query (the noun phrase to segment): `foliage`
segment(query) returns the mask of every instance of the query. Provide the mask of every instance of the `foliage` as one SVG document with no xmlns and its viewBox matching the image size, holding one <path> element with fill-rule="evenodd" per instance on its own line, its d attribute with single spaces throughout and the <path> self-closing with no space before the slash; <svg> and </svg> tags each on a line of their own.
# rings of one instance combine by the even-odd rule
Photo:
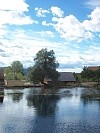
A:
<svg viewBox="0 0 100 133">
<path fill-rule="evenodd" d="M 84 67 L 82 72 L 81 73 L 82 78 L 88 80 L 93 81 L 97 81 L 99 84 L 100 80 L 100 67 L 96 70 L 95 71 L 91 70 L 90 70 L 86 67 Z"/>
<path fill-rule="evenodd" d="M 73 73 L 77 82 L 80 83 L 82 80 L 81 74 L 79 73 Z"/>
<path fill-rule="evenodd" d="M 49 51 L 48 52 L 46 48 L 41 50 L 36 54 L 36 58 L 34 59 L 35 63 L 35 65 L 31 68 L 30 69 L 29 73 L 30 79 L 34 81 L 38 81 L 43 82 L 43 81 L 45 77 L 48 78 L 52 79 L 53 81 L 57 80 L 58 76 L 58 72 L 55 70 L 58 68 L 59 64 L 56 60 L 55 55 L 53 50 Z"/>
<path fill-rule="evenodd" d="M 100 82 L 100 66 L 95 72 L 95 78 L 99 84 Z"/>
<path fill-rule="evenodd" d="M 20 73 L 18 72 L 23 73 L 23 66 L 21 62 L 19 61 L 13 61 L 11 65 L 13 73 L 14 72 L 15 73 Z"/>
<path fill-rule="evenodd" d="M 82 73 L 81 74 L 82 78 L 84 78 L 88 80 L 93 80 L 95 75 L 94 76 L 94 71 L 90 70 L 86 67 L 84 67 Z"/>
<path fill-rule="evenodd" d="M 5 79 L 8 80 L 22 80 L 24 78 L 23 73 L 23 66 L 20 61 L 13 61 L 11 65 L 12 66 L 9 66 L 5 68 L 4 67 Z"/>
</svg>

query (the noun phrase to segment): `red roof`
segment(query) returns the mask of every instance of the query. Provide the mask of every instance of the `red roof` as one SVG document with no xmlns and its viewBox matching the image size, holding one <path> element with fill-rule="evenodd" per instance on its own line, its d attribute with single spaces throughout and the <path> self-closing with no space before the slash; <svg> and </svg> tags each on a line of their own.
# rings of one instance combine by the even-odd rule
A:
<svg viewBox="0 0 100 133">
<path fill-rule="evenodd" d="M 88 67 L 88 70 L 97 71 L 95 70 L 99 69 L 100 66 L 90 66 L 92 67 Z"/>
</svg>

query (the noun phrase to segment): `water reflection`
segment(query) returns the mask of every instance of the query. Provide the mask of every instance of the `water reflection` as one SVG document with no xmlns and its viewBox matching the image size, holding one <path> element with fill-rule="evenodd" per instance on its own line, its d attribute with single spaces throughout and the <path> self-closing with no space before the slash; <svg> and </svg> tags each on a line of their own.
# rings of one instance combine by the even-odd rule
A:
<svg viewBox="0 0 100 133">
<path fill-rule="evenodd" d="M 58 96 L 60 95 L 55 95 L 41 94 L 36 94 L 38 95 L 34 94 L 29 94 L 27 97 L 27 105 L 30 107 L 35 107 L 37 111 L 38 115 L 45 116 L 47 116 L 54 115 L 56 107 L 56 104 L 60 97 Z"/>
<path fill-rule="evenodd" d="M 0 88 L 0 103 L 3 103 L 4 95 L 4 88 Z"/>
<path fill-rule="evenodd" d="M 23 93 L 15 93 L 11 94 L 11 95 L 13 102 L 20 102 L 21 98 L 22 100 Z"/>
<path fill-rule="evenodd" d="M 4 96 L 0 96 L 0 103 L 3 103 Z"/>
<path fill-rule="evenodd" d="M 52 133 L 100 133 L 100 100 L 96 99 L 86 100 L 88 99 L 81 99 L 81 90 L 85 88 L 68 88 L 70 89 L 63 88 L 55 90 L 44 90 L 40 88 L 26 88 L 21 90 L 19 89 L 14 89 L 16 90 L 11 89 L 7 90 L 5 88 L 5 93 L 3 101 L 3 104 L 0 104 L 0 133 Z"/>
<path fill-rule="evenodd" d="M 11 97 L 12 101 L 15 102 L 20 102 L 21 98 L 22 100 L 23 94 L 22 90 L 14 89 L 10 90 L 5 91 L 5 95 L 8 95 L 6 96 Z"/>
</svg>

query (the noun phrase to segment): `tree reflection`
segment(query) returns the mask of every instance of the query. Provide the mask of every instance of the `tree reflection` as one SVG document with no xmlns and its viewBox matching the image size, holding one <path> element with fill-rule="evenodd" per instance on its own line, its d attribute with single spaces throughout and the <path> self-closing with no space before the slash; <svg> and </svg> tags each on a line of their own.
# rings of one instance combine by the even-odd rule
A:
<svg viewBox="0 0 100 133">
<path fill-rule="evenodd" d="M 4 95 L 4 88 L 2 89 L 0 89 L 0 103 L 3 103 Z"/>
<path fill-rule="evenodd" d="M 0 96 L 0 103 L 3 103 L 4 96 Z"/>
<path fill-rule="evenodd" d="M 12 95 L 11 93 L 12 99 L 14 102 L 20 102 L 21 98 L 22 100 L 23 93 L 13 93 Z"/>
<path fill-rule="evenodd" d="M 59 96 L 58 95 L 50 94 L 42 94 L 36 95 L 32 94 L 34 95 L 31 94 L 29 95 L 28 95 L 27 99 L 28 105 L 29 107 L 34 106 L 36 109 L 38 113 L 38 115 L 45 116 L 49 116 L 54 114 L 55 112 L 56 106 L 57 100 L 58 102 Z"/>
<path fill-rule="evenodd" d="M 7 95 L 11 97 L 13 102 L 20 102 L 21 98 L 22 100 L 23 94 L 24 93 L 18 92 L 12 92 L 14 93 L 10 92 L 12 93 L 7 93 Z"/>
<path fill-rule="evenodd" d="M 92 105 L 93 99 L 89 98 L 91 99 L 87 98 L 81 98 L 84 106 L 88 105 L 90 102 Z"/>
<path fill-rule="evenodd" d="M 88 105 L 89 104 L 91 104 L 95 102 L 99 105 L 100 108 L 100 99 L 87 98 L 81 98 L 81 99 L 83 103 L 84 107 Z"/>
</svg>

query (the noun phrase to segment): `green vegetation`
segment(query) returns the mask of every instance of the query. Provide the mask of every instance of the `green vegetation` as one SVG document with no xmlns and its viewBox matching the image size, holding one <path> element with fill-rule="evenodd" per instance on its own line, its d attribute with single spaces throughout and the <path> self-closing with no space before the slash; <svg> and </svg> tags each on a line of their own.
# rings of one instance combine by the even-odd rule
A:
<svg viewBox="0 0 100 133">
<path fill-rule="evenodd" d="M 48 78 L 55 82 L 58 78 L 58 71 L 57 73 L 56 68 L 58 68 L 59 64 L 56 60 L 54 51 L 53 50 L 49 51 L 48 52 L 46 48 L 41 50 L 36 54 L 36 58 L 34 59 L 35 63 L 35 64 L 34 66 L 29 68 L 29 74 L 28 74 L 30 78 L 30 80 L 32 80 L 34 82 L 43 82 L 44 78 Z"/>
<path fill-rule="evenodd" d="M 86 67 L 84 67 L 82 73 L 81 71 L 81 76 L 84 81 L 94 81 L 98 82 L 99 85 L 100 81 L 100 67 L 96 70 L 90 70 Z"/>
<path fill-rule="evenodd" d="M 5 78 L 7 80 L 20 80 L 24 79 L 23 68 L 23 66 L 21 62 L 19 61 L 13 61 L 10 67 L 9 65 L 8 67 L 4 68 Z"/>
</svg>

